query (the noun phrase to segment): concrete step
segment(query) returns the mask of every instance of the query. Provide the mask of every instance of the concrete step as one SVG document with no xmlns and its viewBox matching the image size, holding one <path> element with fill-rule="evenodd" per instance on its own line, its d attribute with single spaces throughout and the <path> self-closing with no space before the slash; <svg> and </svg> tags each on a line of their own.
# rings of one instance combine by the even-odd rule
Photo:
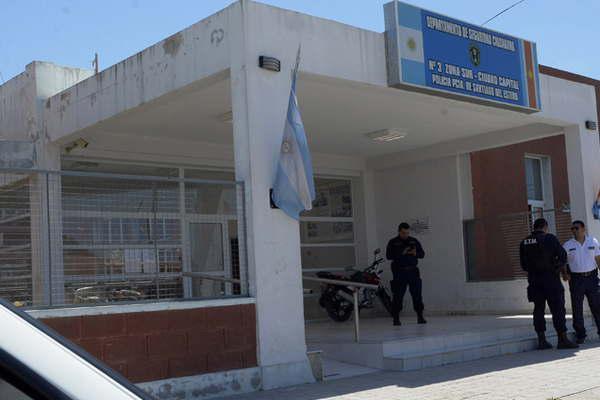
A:
<svg viewBox="0 0 600 400">
<path fill-rule="evenodd" d="M 404 352 L 392 355 L 385 355 L 383 361 L 383 369 L 387 370 L 402 371 L 408 371 L 457 363 L 535 350 L 537 349 L 537 337 L 529 328 L 529 332 L 514 336 L 509 338 L 464 342 L 464 336 L 462 345 L 450 346 L 438 348 L 427 348 L 423 351 L 411 352 Z M 557 341 L 556 334 L 547 333 L 547 338 L 550 343 L 555 345 Z M 597 340 L 597 334 L 588 334 L 587 340 Z"/>
<path fill-rule="evenodd" d="M 535 337 L 527 337 L 523 338 L 517 338 L 476 343 L 469 345 L 458 346 L 453 348 L 431 350 L 418 353 L 408 353 L 389 356 L 384 356 L 383 368 L 387 370 L 404 371 L 416 370 L 426 368 L 469 361 L 503 355 L 533 350 L 536 348 L 537 340 Z M 551 341 L 554 338 L 548 337 Z"/>
<path fill-rule="evenodd" d="M 536 338 L 530 326 L 523 326 L 521 327 L 513 327 L 484 331 L 451 333 L 444 335 L 438 335 L 383 342 L 382 352 L 384 357 L 392 357 L 400 355 L 440 353 L 463 348 L 469 349 L 473 346 L 484 345 L 508 341 L 509 342 L 516 339 L 520 340 L 528 338 Z"/>
<path fill-rule="evenodd" d="M 388 320 L 365 321 L 360 343 L 354 343 L 348 330 L 340 330 L 339 325 L 325 326 L 321 328 L 321 338 L 313 334 L 312 341 L 308 343 L 310 348 L 324 351 L 323 356 L 333 360 L 378 369 L 404 371 L 414 370 L 534 350 L 537 346 L 537 339 L 530 316 L 510 316 L 504 317 L 488 316 L 461 318 L 432 318 L 428 325 L 407 324 L 400 327 L 392 327 Z M 587 319 L 586 324 L 590 342 L 598 343 L 594 324 Z M 556 346 L 557 339 L 549 316 L 547 317 L 548 340 Z M 569 329 L 572 323 L 568 321 Z"/>
</svg>

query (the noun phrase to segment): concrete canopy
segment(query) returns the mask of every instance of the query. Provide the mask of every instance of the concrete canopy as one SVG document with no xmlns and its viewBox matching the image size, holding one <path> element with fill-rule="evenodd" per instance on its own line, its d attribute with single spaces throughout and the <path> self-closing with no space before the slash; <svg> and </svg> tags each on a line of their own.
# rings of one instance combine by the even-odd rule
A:
<svg viewBox="0 0 600 400">
<path fill-rule="evenodd" d="M 303 73 L 299 78 L 298 97 L 311 149 L 314 153 L 351 157 L 377 164 L 383 156 L 409 152 L 451 142 L 461 143 L 452 153 L 494 146 L 560 133 L 561 126 L 547 123 L 537 116 L 397 89 L 377 86 Z M 133 147 L 141 141 L 167 141 L 214 146 L 231 155 L 233 146 L 230 78 L 227 70 L 194 83 L 61 138 L 57 143 L 64 144 L 77 137 L 83 137 L 91 144 L 90 151 L 115 147 L 117 141 L 122 151 L 128 151 L 127 142 Z M 396 129 L 406 133 L 406 138 L 390 142 L 377 142 L 365 135 L 383 129 Z M 285 116 L 281 115 L 282 129 Z"/>
</svg>

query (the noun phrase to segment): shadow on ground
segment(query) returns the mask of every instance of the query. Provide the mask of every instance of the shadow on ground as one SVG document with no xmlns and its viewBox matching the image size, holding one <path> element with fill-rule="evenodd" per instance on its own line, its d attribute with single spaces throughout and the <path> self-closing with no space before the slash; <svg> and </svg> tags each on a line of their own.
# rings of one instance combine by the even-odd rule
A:
<svg viewBox="0 0 600 400">
<path fill-rule="evenodd" d="M 280 399 L 293 400 L 297 399 L 312 400 L 354 394 L 355 398 L 359 398 L 356 393 L 392 386 L 411 389 L 447 382 L 455 381 L 480 375 L 566 359 L 573 358 L 578 350 L 553 350 L 534 351 L 490 358 L 409 372 L 381 371 L 370 374 L 321 383 L 304 385 L 231 397 L 227 398 L 240 400 L 249 399 L 255 400 Z M 583 349 L 600 345 L 597 341 L 583 346 Z"/>
</svg>

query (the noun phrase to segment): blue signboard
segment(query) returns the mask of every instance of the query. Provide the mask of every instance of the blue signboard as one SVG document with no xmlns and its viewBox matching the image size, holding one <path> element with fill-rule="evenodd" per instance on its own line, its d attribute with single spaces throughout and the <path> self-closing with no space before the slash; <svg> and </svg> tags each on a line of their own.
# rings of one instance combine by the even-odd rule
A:
<svg viewBox="0 0 600 400">
<path fill-rule="evenodd" d="M 391 86 L 420 89 L 472 100 L 533 112 L 541 109 L 539 92 L 538 69 L 535 43 L 500 33 L 438 14 L 398 1 L 393 1 L 384 5 L 386 31 L 388 66 L 388 81 Z"/>
</svg>

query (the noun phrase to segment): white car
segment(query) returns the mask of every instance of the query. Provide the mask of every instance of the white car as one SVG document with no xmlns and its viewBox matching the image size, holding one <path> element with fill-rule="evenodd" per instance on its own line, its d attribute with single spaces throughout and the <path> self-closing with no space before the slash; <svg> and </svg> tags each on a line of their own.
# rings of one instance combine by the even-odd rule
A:
<svg viewBox="0 0 600 400">
<path fill-rule="evenodd" d="M 0 400 L 9 400 L 148 400 L 155 399 L 135 386 L 120 375 L 75 345 L 71 343 L 33 318 L 4 300 L 0 300 Z"/>
</svg>

